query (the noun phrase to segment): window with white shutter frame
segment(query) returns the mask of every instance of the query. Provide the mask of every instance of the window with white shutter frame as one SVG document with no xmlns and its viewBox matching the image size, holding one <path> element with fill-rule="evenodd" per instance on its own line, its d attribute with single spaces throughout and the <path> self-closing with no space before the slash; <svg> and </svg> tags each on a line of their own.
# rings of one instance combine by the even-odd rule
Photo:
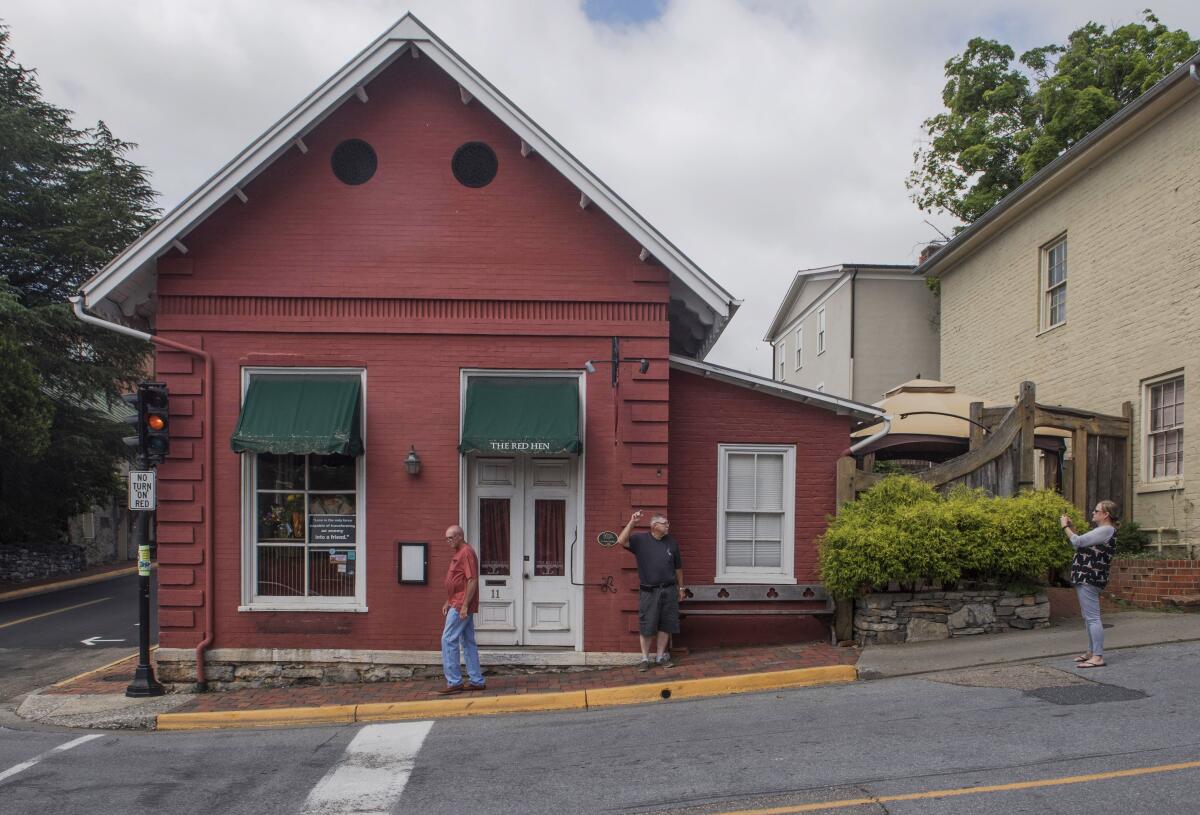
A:
<svg viewBox="0 0 1200 815">
<path fill-rule="evenodd" d="M 794 582 L 795 447 L 788 445 L 719 445 L 718 478 L 718 551 L 716 580 L 727 582 Z"/>
</svg>

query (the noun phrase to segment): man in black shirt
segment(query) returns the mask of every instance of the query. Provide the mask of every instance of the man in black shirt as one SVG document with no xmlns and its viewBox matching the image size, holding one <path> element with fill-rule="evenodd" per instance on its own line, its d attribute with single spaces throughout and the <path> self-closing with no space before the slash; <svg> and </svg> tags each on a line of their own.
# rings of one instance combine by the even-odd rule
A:
<svg viewBox="0 0 1200 815">
<path fill-rule="evenodd" d="M 679 602 L 684 596 L 682 561 L 677 542 L 669 533 L 670 523 L 664 515 L 656 514 L 651 519 L 650 532 L 631 533 L 633 526 L 643 517 L 643 511 L 639 510 L 634 512 L 629 522 L 618 536 L 618 541 L 636 556 L 640 584 L 639 599 L 639 629 L 642 659 L 638 670 L 646 672 L 651 666 L 649 651 L 652 642 L 657 634 L 656 664 L 664 668 L 674 667 L 667 650 L 668 635 L 679 633 Z"/>
</svg>

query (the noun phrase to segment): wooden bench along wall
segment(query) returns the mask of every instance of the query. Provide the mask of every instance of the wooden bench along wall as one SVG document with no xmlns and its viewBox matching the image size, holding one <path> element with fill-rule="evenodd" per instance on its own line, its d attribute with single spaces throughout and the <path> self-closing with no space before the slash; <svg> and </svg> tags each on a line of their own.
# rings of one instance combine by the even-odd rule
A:
<svg viewBox="0 0 1200 815">
<path fill-rule="evenodd" d="M 685 598 L 680 605 L 680 614 L 685 617 L 708 616 L 824 616 L 834 614 L 834 605 L 824 586 L 817 584 L 805 585 L 727 584 L 689 586 L 685 588 Z M 782 605 L 794 603 L 820 603 L 820 606 L 795 607 Z"/>
</svg>

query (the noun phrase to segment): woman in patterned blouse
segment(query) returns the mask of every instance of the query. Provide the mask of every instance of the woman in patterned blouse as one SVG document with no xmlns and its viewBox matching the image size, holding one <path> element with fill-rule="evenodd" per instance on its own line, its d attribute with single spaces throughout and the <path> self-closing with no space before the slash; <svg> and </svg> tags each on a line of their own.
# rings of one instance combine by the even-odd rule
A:
<svg viewBox="0 0 1200 815">
<path fill-rule="evenodd" d="M 1075 551 L 1071 572 L 1071 582 L 1075 586 L 1089 642 L 1088 651 L 1074 659 L 1079 668 L 1105 667 L 1103 644 L 1103 627 L 1100 614 L 1100 591 L 1107 585 L 1110 565 L 1115 549 L 1115 524 L 1118 520 L 1118 507 L 1113 501 L 1105 500 L 1098 503 L 1091 516 L 1096 528 L 1082 535 L 1076 533 L 1067 515 L 1061 515 L 1060 522 Z"/>
</svg>

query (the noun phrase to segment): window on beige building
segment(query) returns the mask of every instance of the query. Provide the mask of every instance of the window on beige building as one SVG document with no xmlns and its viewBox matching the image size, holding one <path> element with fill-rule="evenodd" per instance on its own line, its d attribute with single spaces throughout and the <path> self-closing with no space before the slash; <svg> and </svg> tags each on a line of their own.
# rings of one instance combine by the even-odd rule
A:
<svg viewBox="0 0 1200 815">
<path fill-rule="evenodd" d="M 1151 381 L 1144 384 L 1144 407 L 1146 419 L 1146 475 L 1148 480 L 1181 478 L 1184 471 L 1183 450 L 1184 394 L 1184 378 L 1180 375 L 1172 375 L 1166 378 Z"/>
<path fill-rule="evenodd" d="M 1044 247 L 1042 254 L 1042 329 L 1052 328 L 1065 322 L 1066 316 L 1067 288 L 1067 238 L 1063 237 Z"/>
<path fill-rule="evenodd" d="M 800 370 L 804 364 L 803 329 L 802 325 L 795 331 L 795 366 L 796 370 Z"/>
<path fill-rule="evenodd" d="M 823 306 L 818 312 L 817 351 L 818 355 L 824 353 L 826 349 L 826 314 Z"/>
<path fill-rule="evenodd" d="M 777 375 L 778 381 L 784 381 L 786 370 L 786 349 L 784 343 L 781 342 L 778 346 L 774 346 L 775 352 Z"/>
</svg>

